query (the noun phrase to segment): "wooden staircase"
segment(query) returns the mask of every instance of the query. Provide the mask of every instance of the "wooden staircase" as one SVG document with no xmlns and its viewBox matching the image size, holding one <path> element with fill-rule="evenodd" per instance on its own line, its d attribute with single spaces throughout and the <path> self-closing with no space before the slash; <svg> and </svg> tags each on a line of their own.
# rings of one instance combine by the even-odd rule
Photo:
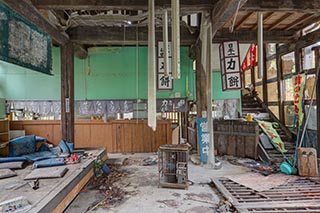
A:
<svg viewBox="0 0 320 213">
<path fill-rule="evenodd" d="M 242 115 L 245 119 L 248 113 L 260 114 L 261 113 L 267 113 L 268 116 L 264 118 L 259 118 L 259 120 L 263 120 L 271 122 L 275 122 L 279 123 L 279 127 L 276 130 L 280 136 L 285 145 L 285 147 L 289 152 L 285 153 L 288 158 L 294 155 L 295 149 L 295 140 L 293 139 L 293 135 L 274 115 L 264 104 L 259 98 L 252 96 L 242 96 Z M 265 149 L 260 141 L 258 148 L 258 153 L 260 160 L 272 164 L 279 164 L 284 161 L 284 157 L 279 151 L 274 148 L 272 149 Z"/>
</svg>

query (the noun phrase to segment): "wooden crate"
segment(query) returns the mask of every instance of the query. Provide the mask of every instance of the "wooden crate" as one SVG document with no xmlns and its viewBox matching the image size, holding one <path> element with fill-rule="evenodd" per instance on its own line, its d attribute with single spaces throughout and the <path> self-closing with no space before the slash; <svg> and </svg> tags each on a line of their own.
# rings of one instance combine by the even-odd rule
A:
<svg viewBox="0 0 320 213">
<path fill-rule="evenodd" d="M 252 122 L 233 120 L 229 120 L 227 121 L 213 121 L 214 138 L 215 148 L 218 152 L 219 155 L 230 155 L 238 157 L 246 157 L 250 158 L 257 159 L 257 148 L 259 140 L 259 128 L 257 122 Z"/>
<path fill-rule="evenodd" d="M 316 149 L 312 148 L 298 148 L 297 151 L 297 157 L 298 171 L 300 176 L 318 176 L 317 156 L 317 154 Z"/>
</svg>

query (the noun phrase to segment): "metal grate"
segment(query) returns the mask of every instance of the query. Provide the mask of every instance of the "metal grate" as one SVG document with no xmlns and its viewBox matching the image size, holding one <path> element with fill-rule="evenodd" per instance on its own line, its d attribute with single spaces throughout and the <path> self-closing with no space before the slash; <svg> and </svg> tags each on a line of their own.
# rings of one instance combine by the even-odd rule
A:
<svg viewBox="0 0 320 213">
<path fill-rule="evenodd" d="M 222 178 L 218 179 L 214 179 L 213 181 L 218 190 L 230 201 L 239 212 L 257 212 L 262 213 L 271 212 L 269 213 L 278 212 L 320 212 L 320 184 L 317 179 L 301 178 L 298 179 L 268 190 L 262 191 L 257 191 L 226 178 Z"/>
</svg>

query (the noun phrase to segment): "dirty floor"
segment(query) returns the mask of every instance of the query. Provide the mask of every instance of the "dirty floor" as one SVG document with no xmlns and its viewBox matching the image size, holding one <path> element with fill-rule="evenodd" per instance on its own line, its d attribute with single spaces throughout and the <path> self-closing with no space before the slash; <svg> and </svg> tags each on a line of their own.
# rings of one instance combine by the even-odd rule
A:
<svg viewBox="0 0 320 213">
<path fill-rule="evenodd" d="M 110 166 L 112 171 L 108 178 L 92 179 L 72 203 L 65 212 L 68 213 L 93 212 L 142 213 L 195 213 L 221 212 L 220 197 L 209 185 L 210 179 L 215 177 L 230 176 L 235 176 L 251 172 L 247 168 L 230 164 L 226 161 L 222 161 L 222 168 L 218 170 L 214 170 L 205 166 L 195 165 L 189 161 L 189 173 L 188 171 L 189 179 L 193 184 L 186 190 L 182 189 L 162 188 L 158 188 L 158 168 L 157 164 L 147 166 L 143 166 L 143 159 L 156 157 L 155 154 L 146 153 L 129 155 L 111 154 L 107 155 L 111 159 L 117 159 L 113 163 L 118 164 L 125 163 L 121 166 Z"/>
</svg>

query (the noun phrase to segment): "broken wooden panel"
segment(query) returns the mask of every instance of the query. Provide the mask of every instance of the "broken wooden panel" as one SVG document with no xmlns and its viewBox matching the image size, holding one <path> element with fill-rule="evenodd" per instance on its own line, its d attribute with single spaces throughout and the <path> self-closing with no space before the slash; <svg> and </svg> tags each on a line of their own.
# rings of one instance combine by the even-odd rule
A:
<svg viewBox="0 0 320 213">
<path fill-rule="evenodd" d="M 276 44 L 274 43 L 268 43 L 266 46 L 266 56 L 269 57 L 276 54 Z"/>
<path fill-rule="evenodd" d="M 283 75 L 288 74 L 295 73 L 295 61 L 294 52 L 290 52 L 292 53 L 289 53 L 285 55 L 281 56 L 281 63 L 282 71 Z"/>
<path fill-rule="evenodd" d="M 255 83 L 263 81 L 262 80 L 262 78 L 259 78 L 258 75 L 258 67 L 256 67 L 258 66 L 254 67 L 254 73 L 255 79 Z"/>
<path fill-rule="evenodd" d="M 316 78 L 315 74 L 311 74 L 307 75 L 306 83 L 305 94 L 305 99 L 310 100 L 311 98 L 312 92 Z M 316 100 L 316 92 L 314 92 L 313 97 L 314 100 Z"/>
<path fill-rule="evenodd" d="M 277 59 L 275 59 L 267 61 L 266 68 L 267 75 L 267 79 L 269 79 L 276 78 L 277 76 L 276 60 Z"/>
<path fill-rule="evenodd" d="M 277 106 L 270 106 L 268 107 L 273 114 L 279 119 L 279 107 Z"/>
<path fill-rule="evenodd" d="M 278 87 L 277 83 L 279 82 L 275 81 L 277 82 L 269 83 L 267 84 L 268 100 L 268 102 L 277 102 L 278 100 Z"/>
<path fill-rule="evenodd" d="M 293 89 L 294 88 L 292 79 L 290 78 L 285 80 L 284 81 L 284 100 L 287 101 L 292 101 L 294 100 L 294 96 Z"/>
<path fill-rule="evenodd" d="M 285 117 L 285 125 L 290 127 L 291 126 L 295 125 L 294 124 L 294 116 L 295 114 L 294 107 L 293 105 L 289 105 L 284 107 Z"/>
<path fill-rule="evenodd" d="M 246 86 L 252 84 L 251 77 L 251 70 L 245 70 L 244 73 L 244 85 Z"/>
<path fill-rule="evenodd" d="M 260 86 L 256 86 L 255 89 L 256 92 L 258 97 L 262 100 L 263 100 L 263 88 L 261 84 Z"/>
<path fill-rule="evenodd" d="M 213 121 L 214 137 L 215 146 L 217 149 L 219 155 L 229 155 L 239 157 L 246 157 L 256 159 L 257 157 L 257 147 L 259 134 L 259 130 L 257 122 L 235 121 L 228 120 L 220 121 L 216 120 L 218 121 Z"/>
</svg>

